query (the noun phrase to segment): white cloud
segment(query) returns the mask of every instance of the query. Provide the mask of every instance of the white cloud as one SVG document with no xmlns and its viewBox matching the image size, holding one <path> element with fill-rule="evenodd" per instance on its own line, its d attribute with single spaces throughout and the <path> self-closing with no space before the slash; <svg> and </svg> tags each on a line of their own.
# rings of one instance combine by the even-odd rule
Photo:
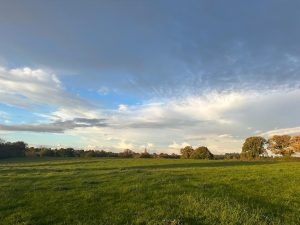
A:
<svg viewBox="0 0 300 225">
<path fill-rule="evenodd" d="M 12 106 L 30 109 L 31 110 L 37 106 L 43 107 L 46 105 L 56 109 L 58 111 L 55 111 L 50 114 L 46 114 L 42 117 L 54 120 L 59 119 L 63 120 L 72 119 L 76 117 L 86 117 L 91 118 L 99 115 L 95 112 L 95 108 L 88 102 L 76 96 L 69 94 L 64 88 L 61 82 L 55 74 L 41 69 L 32 69 L 27 67 L 23 68 L 9 69 L 0 66 L 0 102 Z"/>
<path fill-rule="evenodd" d="M 99 88 L 97 92 L 101 95 L 105 96 L 105 95 L 109 94 L 110 90 L 108 87 L 103 86 Z"/>
<path fill-rule="evenodd" d="M 175 149 L 177 150 L 182 148 L 186 146 L 190 146 L 190 144 L 186 142 L 182 142 L 181 144 L 177 144 L 175 141 L 171 144 L 167 146 L 170 148 Z"/>
<path fill-rule="evenodd" d="M 233 136 L 229 134 L 222 134 L 217 136 L 220 138 L 232 138 Z"/>
<path fill-rule="evenodd" d="M 120 104 L 118 108 L 119 112 L 124 112 L 128 110 L 128 106 L 123 104 Z"/>
<path fill-rule="evenodd" d="M 146 147 L 148 147 L 149 148 L 154 146 L 154 144 L 152 143 L 147 143 Z"/>
<path fill-rule="evenodd" d="M 183 99 L 177 99 L 161 102 L 147 103 L 142 105 L 132 106 L 128 106 L 126 113 L 114 115 L 115 122 L 124 128 L 122 138 L 136 142 L 143 142 L 150 141 L 156 144 L 156 147 L 167 146 L 170 148 L 180 148 L 182 143 L 196 145 L 207 145 L 212 151 L 219 152 L 239 152 L 244 139 L 254 133 L 258 136 L 258 132 L 267 131 L 274 127 L 285 127 L 289 124 L 294 124 L 298 121 L 298 117 L 300 110 L 294 107 L 300 97 L 300 90 L 281 90 L 277 91 L 256 93 L 252 91 L 236 93 L 214 93 L 203 96 L 193 96 Z M 113 133 L 115 135 L 119 134 L 117 126 Z M 170 138 L 177 141 L 170 145 Z M 295 132 L 295 129 L 289 130 L 289 132 Z M 278 132 L 287 132 L 285 129 Z"/>
<path fill-rule="evenodd" d="M 133 149 L 134 148 L 133 144 L 129 143 L 124 140 L 123 140 L 120 142 L 115 146 L 114 147 L 118 149 L 122 149 L 120 150 L 125 149 Z"/>
<path fill-rule="evenodd" d="M 279 129 L 271 130 L 260 134 L 260 135 L 269 137 L 275 135 L 292 135 L 299 134 L 300 132 L 300 126 L 298 127 L 289 128 Z"/>
<path fill-rule="evenodd" d="M 40 69 L 33 70 L 27 67 L 23 68 L 12 69 L 8 69 L 1 67 L 0 70 L 0 87 L 1 93 L 0 98 L 1 102 L 6 104 L 11 105 L 22 107 L 29 107 L 36 104 L 49 104 L 65 102 L 70 99 L 64 100 L 65 94 L 58 79 L 55 74 L 48 73 Z"/>
</svg>

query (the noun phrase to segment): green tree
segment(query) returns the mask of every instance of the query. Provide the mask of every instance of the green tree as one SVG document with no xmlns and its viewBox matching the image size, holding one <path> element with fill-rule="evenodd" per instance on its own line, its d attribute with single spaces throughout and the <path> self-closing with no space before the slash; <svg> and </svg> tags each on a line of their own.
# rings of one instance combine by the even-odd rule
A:
<svg viewBox="0 0 300 225">
<path fill-rule="evenodd" d="M 25 156 L 25 152 L 27 145 L 27 144 L 21 141 L 15 142 L 4 142 L 3 139 L 0 143 L 0 158 L 17 157 L 21 157 Z"/>
<path fill-rule="evenodd" d="M 242 148 L 242 154 L 241 152 L 242 157 L 250 158 L 254 158 L 259 156 L 262 154 L 266 153 L 265 144 L 266 144 L 266 140 L 262 137 L 258 136 L 253 136 L 255 137 L 248 137 L 245 141 Z"/>
<path fill-rule="evenodd" d="M 181 157 L 185 159 L 187 159 L 191 157 L 189 156 L 193 153 L 194 149 L 191 147 L 193 146 L 187 146 L 185 147 L 180 149 Z"/>
<path fill-rule="evenodd" d="M 203 146 L 197 148 L 191 153 L 190 158 L 195 159 L 213 159 L 214 157 L 212 153 L 211 153 L 207 147 Z"/>
<path fill-rule="evenodd" d="M 225 159 L 229 159 L 227 160 L 232 159 L 240 159 L 240 154 L 238 153 L 225 153 L 224 158 Z"/>
</svg>

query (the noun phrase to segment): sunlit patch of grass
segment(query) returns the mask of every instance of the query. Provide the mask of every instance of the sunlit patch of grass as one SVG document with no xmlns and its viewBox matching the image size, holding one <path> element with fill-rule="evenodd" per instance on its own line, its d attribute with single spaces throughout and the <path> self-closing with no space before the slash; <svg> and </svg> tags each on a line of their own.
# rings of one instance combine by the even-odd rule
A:
<svg viewBox="0 0 300 225">
<path fill-rule="evenodd" d="M 300 224 L 300 162 L 242 161 L 212 161 L 161 159 L 87 159 L 69 158 L 57 160 L 53 159 L 38 159 L 0 160 L 0 224 L 35 224 L 92 224 L 174 224 L 273 224 Z"/>
</svg>

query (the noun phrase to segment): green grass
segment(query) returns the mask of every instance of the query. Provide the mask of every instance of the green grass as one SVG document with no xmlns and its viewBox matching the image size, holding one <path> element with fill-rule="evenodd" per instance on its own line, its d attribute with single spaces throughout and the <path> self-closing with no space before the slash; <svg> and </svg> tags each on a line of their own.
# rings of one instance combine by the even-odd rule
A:
<svg viewBox="0 0 300 225">
<path fill-rule="evenodd" d="M 73 225 L 93 224 L 97 225 L 102 224 L 207 224 L 300 224 L 300 162 L 260 161 L 216 161 L 157 159 L 113 159 L 95 158 L 87 159 L 69 158 L 63 159 L 36 159 L 0 160 L 0 224 L 30 224 L 34 225 L 43 224 L 68 224 Z"/>
</svg>

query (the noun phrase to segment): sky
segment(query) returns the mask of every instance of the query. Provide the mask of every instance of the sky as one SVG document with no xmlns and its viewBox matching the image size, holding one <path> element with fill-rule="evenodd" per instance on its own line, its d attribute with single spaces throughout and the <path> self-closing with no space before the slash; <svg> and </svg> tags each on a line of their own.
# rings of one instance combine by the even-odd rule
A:
<svg viewBox="0 0 300 225">
<path fill-rule="evenodd" d="M 240 152 L 245 137 L 260 135 L 266 138 L 275 134 L 300 135 L 300 38 L 299 1 L 268 0 L 236 1 L 194 0 L 126 0 L 80 1 L 0 0 L 0 138 L 9 141 L 23 140 L 31 146 L 72 147 L 79 149 L 103 149 L 117 152 L 129 148 L 138 152 L 146 148 L 151 152 L 179 153 L 179 149 L 184 146 L 207 146 L 213 153 Z"/>
</svg>

